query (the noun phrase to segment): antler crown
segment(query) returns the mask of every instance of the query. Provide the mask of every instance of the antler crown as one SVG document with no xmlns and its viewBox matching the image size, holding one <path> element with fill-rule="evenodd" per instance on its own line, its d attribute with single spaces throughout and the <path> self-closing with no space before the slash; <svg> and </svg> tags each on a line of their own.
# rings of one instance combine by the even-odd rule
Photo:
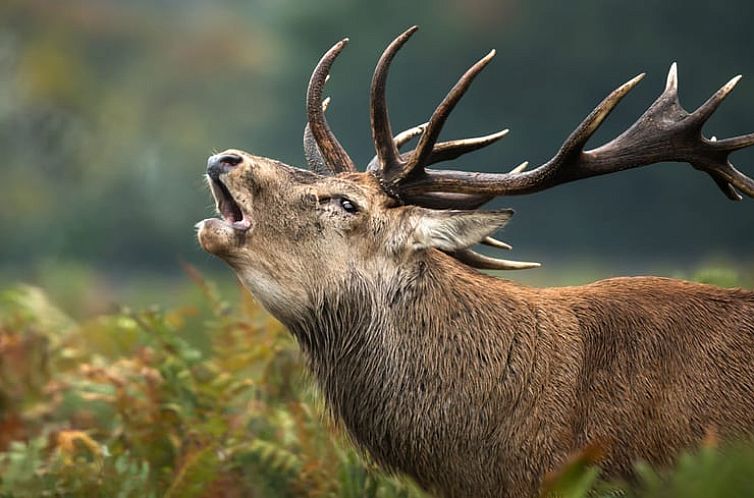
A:
<svg viewBox="0 0 754 498">
<path fill-rule="evenodd" d="M 507 129 L 485 136 L 438 143 L 440 132 L 449 115 L 476 77 L 496 55 L 494 49 L 468 69 L 451 89 L 427 122 L 393 136 L 386 101 L 386 84 L 390 65 L 396 54 L 419 28 L 414 25 L 390 43 L 378 61 L 371 84 L 370 103 L 371 130 L 376 153 L 366 169 L 376 176 L 385 192 L 403 204 L 412 204 L 435 209 L 476 209 L 495 197 L 533 193 L 564 183 L 661 162 L 684 162 L 709 175 L 721 191 L 731 200 L 742 200 L 741 193 L 754 198 L 754 180 L 737 170 L 729 160 L 730 153 L 754 145 L 754 133 L 719 140 L 702 136 L 702 127 L 739 81 L 740 75 L 731 79 L 691 114 L 679 104 L 677 64 L 671 64 L 664 91 L 633 124 L 616 138 L 594 149 L 585 150 L 586 143 L 613 109 L 645 77 L 643 72 L 610 93 L 574 130 L 550 160 L 532 169 L 524 162 L 506 173 L 487 173 L 429 169 L 430 165 L 451 160 L 494 143 L 509 133 Z M 354 163 L 329 128 L 325 116 L 328 100 L 322 101 L 322 91 L 333 62 L 348 42 L 347 38 L 337 43 L 321 58 L 312 75 L 307 92 L 308 121 L 304 135 L 304 146 L 308 163 L 313 170 L 323 174 L 337 174 L 356 170 Z M 469 250 L 457 258 L 479 268 L 516 269 L 533 265 L 489 258 Z M 420 139 L 414 149 L 401 154 L 400 148 L 416 136 Z M 506 244 L 489 238 L 483 242 L 498 248 L 511 248 Z"/>
</svg>

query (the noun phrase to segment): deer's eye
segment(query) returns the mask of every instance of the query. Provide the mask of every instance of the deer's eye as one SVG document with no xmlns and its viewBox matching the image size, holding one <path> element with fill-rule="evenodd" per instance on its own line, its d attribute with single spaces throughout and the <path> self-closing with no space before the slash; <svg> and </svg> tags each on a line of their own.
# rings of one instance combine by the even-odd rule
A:
<svg viewBox="0 0 754 498">
<path fill-rule="evenodd" d="M 354 214 L 358 212 L 358 208 L 353 202 L 346 198 L 342 197 L 336 199 L 342 209 L 350 214 Z"/>
<path fill-rule="evenodd" d="M 323 197 L 319 199 L 320 205 L 329 205 L 339 210 L 349 214 L 355 214 L 359 212 L 359 208 L 357 204 L 349 199 L 345 197 L 341 196 L 334 196 L 330 197 Z"/>
</svg>

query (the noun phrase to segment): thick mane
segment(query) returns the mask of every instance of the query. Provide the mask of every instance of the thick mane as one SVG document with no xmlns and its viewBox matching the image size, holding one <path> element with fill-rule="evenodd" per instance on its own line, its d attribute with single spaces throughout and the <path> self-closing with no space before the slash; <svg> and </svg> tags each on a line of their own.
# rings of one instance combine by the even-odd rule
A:
<svg viewBox="0 0 754 498">
<path fill-rule="evenodd" d="M 333 416 L 344 425 L 354 442 L 384 467 L 408 473 L 427 488 L 441 490 L 449 496 L 460 496 L 467 490 L 497 489 L 508 497 L 535 493 L 541 475 L 580 448 L 595 443 L 604 449 L 606 473 L 626 476 L 635 457 L 658 463 L 669 463 L 676 451 L 699 442 L 712 427 L 729 436 L 751 435 L 754 424 L 754 365 L 745 351 L 754 351 L 754 293 L 652 277 L 610 279 L 582 287 L 533 289 L 478 273 L 439 251 L 429 250 L 425 257 L 406 267 L 390 281 L 375 281 L 357 273 L 344 276 L 337 290 L 314 295 L 307 315 L 288 325 L 304 351 Z M 485 467 L 485 484 L 468 462 Z M 480 447 L 487 453 L 481 465 L 478 454 Z M 520 460 L 521 448 L 526 448 L 526 460 Z M 442 459 L 427 456 L 445 454 Z"/>
</svg>

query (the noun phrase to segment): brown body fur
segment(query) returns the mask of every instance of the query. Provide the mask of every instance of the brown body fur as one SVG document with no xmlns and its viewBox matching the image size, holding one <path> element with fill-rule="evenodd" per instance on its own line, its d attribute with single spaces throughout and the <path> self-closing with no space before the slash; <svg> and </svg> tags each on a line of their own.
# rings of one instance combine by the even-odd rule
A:
<svg viewBox="0 0 754 498">
<path fill-rule="evenodd" d="M 536 494 L 543 475 L 563 463 L 568 455 L 594 442 L 606 450 L 602 466 L 608 475 L 627 476 L 635 459 L 667 464 L 680 449 L 699 443 L 710 428 L 725 436 L 747 436 L 754 430 L 754 293 L 652 277 L 610 279 L 582 287 L 531 289 L 476 273 L 435 251 L 396 300 L 387 282 L 382 297 L 363 294 L 372 283 L 364 281 L 357 290 L 351 287 L 358 276 L 345 283 L 351 297 L 333 308 L 328 298 L 302 324 L 288 324 L 304 345 L 317 378 L 336 416 L 343 422 L 355 441 L 386 467 L 408 473 L 426 488 L 450 496 L 527 496 Z M 324 356 L 304 338 L 310 334 L 331 335 L 322 328 L 333 326 L 367 340 L 343 344 Z M 349 323 L 336 323 L 339 316 Z"/>
</svg>

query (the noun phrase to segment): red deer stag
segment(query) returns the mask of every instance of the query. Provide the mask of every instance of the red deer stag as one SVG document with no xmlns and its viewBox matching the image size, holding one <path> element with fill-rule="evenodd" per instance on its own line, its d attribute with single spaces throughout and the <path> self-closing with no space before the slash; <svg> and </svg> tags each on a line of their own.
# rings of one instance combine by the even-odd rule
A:
<svg viewBox="0 0 754 498">
<path fill-rule="evenodd" d="M 471 249 L 479 243 L 505 248 L 505 244 L 491 237 L 512 216 L 512 210 L 480 211 L 478 207 L 498 196 L 528 194 L 573 181 L 665 161 L 685 162 L 709 175 L 728 198 L 754 197 L 754 181 L 736 170 L 728 160 L 730 153 L 754 144 L 754 134 L 724 139 L 706 139 L 701 127 L 739 80 L 736 76 L 691 114 L 678 103 L 676 65 L 670 69 L 665 90 L 640 118 L 616 139 L 586 151 L 586 142 L 616 105 L 643 78 L 640 74 L 613 91 L 580 123 L 551 160 L 531 170 L 522 165 L 507 173 L 473 173 L 428 168 L 498 141 L 506 132 L 471 139 L 437 142 L 443 123 L 478 73 L 491 61 L 494 51 L 469 68 L 424 124 L 393 137 L 385 97 L 388 69 L 396 53 L 415 31 L 415 26 L 396 38 L 379 58 L 371 85 L 371 126 L 376 156 L 361 173 L 327 125 L 321 93 L 332 63 L 348 40 L 335 44 L 317 64 L 308 86 L 305 150 L 311 172 L 234 149 L 209 157 L 207 177 L 221 217 L 200 222 L 197 236 L 204 249 L 228 262 L 251 293 L 294 334 L 334 417 L 341 422 L 356 445 L 387 470 L 408 474 L 427 491 L 446 497 L 536 496 L 546 473 L 562 464 L 569 454 L 594 442 L 604 447 L 603 469 L 610 475 L 629 475 L 634 459 L 644 459 L 657 464 L 668 463 L 680 449 L 698 443 L 711 427 L 723 437 L 748 437 L 754 433 L 754 293 L 655 277 L 609 279 L 581 287 L 535 289 L 483 274 L 476 269 L 515 269 L 537 265 L 488 257 Z M 414 136 L 419 142 L 409 153 L 398 150 Z"/>
</svg>

